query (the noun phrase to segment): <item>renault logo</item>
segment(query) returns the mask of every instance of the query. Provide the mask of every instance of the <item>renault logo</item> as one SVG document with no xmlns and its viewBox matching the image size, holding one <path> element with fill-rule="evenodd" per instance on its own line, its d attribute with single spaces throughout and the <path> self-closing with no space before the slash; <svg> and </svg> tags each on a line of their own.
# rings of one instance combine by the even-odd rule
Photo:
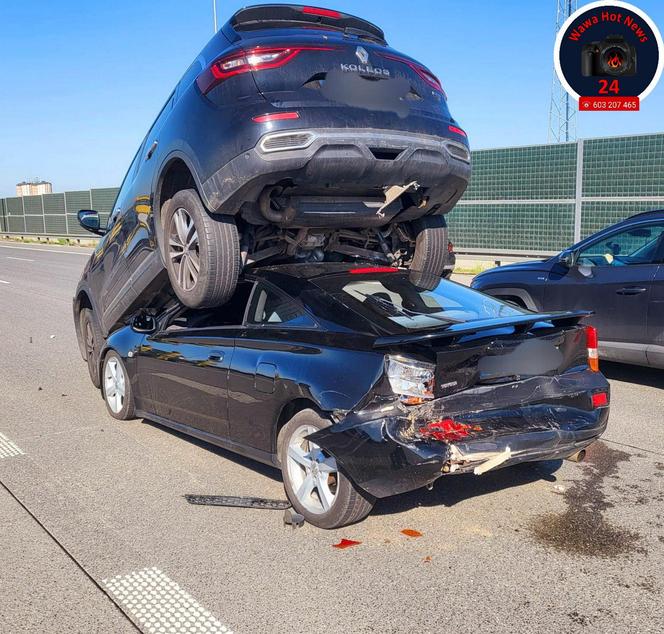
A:
<svg viewBox="0 0 664 634">
<path fill-rule="evenodd" d="M 359 45 L 356 49 L 356 55 L 359 60 L 361 64 L 367 64 L 369 59 L 369 56 L 367 51 L 364 47 L 360 46 Z"/>
</svg>

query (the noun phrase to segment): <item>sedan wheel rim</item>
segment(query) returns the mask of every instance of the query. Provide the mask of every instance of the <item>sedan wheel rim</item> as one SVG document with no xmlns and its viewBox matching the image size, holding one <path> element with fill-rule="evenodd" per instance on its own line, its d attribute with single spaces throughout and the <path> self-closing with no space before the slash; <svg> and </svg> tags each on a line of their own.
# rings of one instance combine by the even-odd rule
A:
<svg viewBox="0 0 664 634">
<path fill-rule="evenodd" d="M 183 208 L 178 208 L 172 216 L 169 229 L 169 247 L 168 251 L 177 283 L 185 291 L 190 291 L 195 287 L 198 281 L 200 272 L 200 248 L 198 236 L 192 216 Z"/>
<path fill-rule="evenodd" d="M 122 367 L 116 358 L 111 357 L 106 363 L 104 373 L 104 393 L 108 404 L 111 410 L 117 414 L 122 410 L 124 404 L 125 394 L 125 375 Z"/>
<path fill-rule="evenodd" d="M 298 428 L 291 437 L 288 447 L 287 464 L 288 473 L 293 490 L 298 502 L 310 512 L 316 514 L 321 514 L 330 510 L 337 498 L 339 476 L 336 460 L 311 441 L 306 440 L 307 436 L 319 430 L 310 425 L 305 425 Z"/>
</svg>

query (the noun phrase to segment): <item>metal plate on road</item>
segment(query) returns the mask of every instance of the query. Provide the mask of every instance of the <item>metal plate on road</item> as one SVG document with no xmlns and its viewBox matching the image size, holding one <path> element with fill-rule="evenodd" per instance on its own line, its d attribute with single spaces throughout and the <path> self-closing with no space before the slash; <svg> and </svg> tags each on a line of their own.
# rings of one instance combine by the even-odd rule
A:
<svg viewBox="0 0 664 634">
<path fill-rule="evenodd" d="M 254 508 L 270 510 L 286 510 L 292 505 L 286 500 L 278 500 L 250 497 L 230 496 L 198 495 L 186 494 L 184 497 L 190 504 L 249 508 Z"/>
</svg>

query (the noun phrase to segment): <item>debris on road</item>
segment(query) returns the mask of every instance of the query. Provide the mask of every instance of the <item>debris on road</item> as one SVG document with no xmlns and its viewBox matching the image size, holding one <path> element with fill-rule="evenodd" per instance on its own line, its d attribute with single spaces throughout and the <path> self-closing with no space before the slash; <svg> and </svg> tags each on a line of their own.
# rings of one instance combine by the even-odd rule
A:
<svg viewBox="0 0 664 634">
<path fill-rule="evenodd" d="M 340 542 L 336 544 L 333 544 L 333 548 L 344 549 L 356 546 L 361 544 L 363 542 L 342 538 Z"/>
<path fill-rule="evenodd" d="M 284 515 L 284 525 L 290 525 L 293 529 L 298 528 L 303 526 L 305 520 L 304 516 L 296 512 L 292 507 L 285 510 Z"/>
<path fill-rule="evenodd" d="M 253 508 L 271 510 L 285 510 L 290 508 L 290 503 L 286 500 L 277 500 L 252 497 L 233 496 L 197 495 L 189 494 L 185 494 L 184 497 L 188 503 L 195 505 L 228 506 L 228 507 Z"/>
<path fill-rule="evenodd" d="M 406 528 L 401 531 L 401 533 L 409 537 L 414 538 L 418 538 L 423 536 L 424 535 L 420 532 L 414 529 Z"/>
</svg>

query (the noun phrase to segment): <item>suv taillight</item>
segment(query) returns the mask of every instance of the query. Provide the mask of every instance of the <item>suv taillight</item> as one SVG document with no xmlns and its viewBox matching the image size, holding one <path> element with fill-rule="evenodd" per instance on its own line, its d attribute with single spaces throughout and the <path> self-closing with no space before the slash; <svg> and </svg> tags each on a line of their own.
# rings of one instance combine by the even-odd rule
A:
<svg viewBox="0 0 664 634">
<path fill-rule="evenodd" d="M 453 248 L 453 243 L 450 241 L 448 241 L 447 249 L 449 254 L 453 253 L 454 247 Z"/>
<path fill-rule="evenodd" d="M 588 364 L 591 370 L 596 372 L 599 371 L 598 341 L 597 329 L 592 326 L 586 326 L 586 336 L 588 359 Z"/>
<path fill-rule="evenodd" d="M 313 46 L 297 46 L 264 48 L 258 47 L 248 50 L 240 50 L 216 60 L 198 76 L 197 81 L 198 86 L 202 93 L 206 94 L 216 85 L 235 75 L 247 72 L 278 68 L 288 63 L 303 51 L 327 51 L 334 50 L 334 47 Z"/>
<path fill-rule="evenodd" d="M 410 67 L 414 71 L 429 85 L 443 94 L 446 100 L 447 96 L 439 79 L 430 71 L 425 67 L 417 63 L 399 56 L 386 53 L 379 53 L 383 58 L 402 63 Z"/>
</svg>

